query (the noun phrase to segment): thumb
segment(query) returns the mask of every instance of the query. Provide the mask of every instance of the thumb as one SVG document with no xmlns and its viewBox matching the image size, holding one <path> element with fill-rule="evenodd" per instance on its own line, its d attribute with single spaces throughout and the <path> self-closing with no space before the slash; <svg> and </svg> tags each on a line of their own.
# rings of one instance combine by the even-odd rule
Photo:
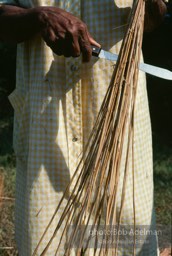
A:
<svg viewBox="0 0 172 256">
<path fill-rule="evenodd" d="M 86 33 L 88 33 L 88 37 L 90 44 L 98 47 L 101 48 L 101 45 L 93 39 L 93 38 L 89 32 Z"/>
</svg>

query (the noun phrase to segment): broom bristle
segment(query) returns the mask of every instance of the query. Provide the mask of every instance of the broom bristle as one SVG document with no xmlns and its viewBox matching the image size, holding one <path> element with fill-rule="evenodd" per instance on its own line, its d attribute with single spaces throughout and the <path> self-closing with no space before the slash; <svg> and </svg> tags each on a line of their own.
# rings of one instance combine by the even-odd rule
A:
<svg viewBox="0 0 172 256">
<path fill-rule="evenodd" d="M 81 160 L 57 208 L 38 245 L 33 254 L 35 255 L 44 237 L 63 201 L 68 198 L 66 205 L 52 237 L 47 245 L 41 255 L 45 255 L 48 249 L 62 224 L 64 224 L 62 234 L 59 245 L 58 244 L 56 254 L 57 256 L 62 241 L 66 236 L 69 226 L 73 227 L 70 231 L 69 238 L 65 243 L 66 247 L 64 255 L 69 255 L 72 248 L 77 243 L 76 255 L 81 255 L 91 246 L 94 250 L 94 256 L 97 252 L 101 255 L 117 255 L 118 244 L 110 249 L 107 242 L 114 239 L 113 234 L 100 238 L 105 242 L 98 246 L 100 241 L 98 235 L 92 240 L 91 232 L 96 226 L 96 230 L 102 227 L 106 230 L 115 225 L 120 225 L 123 214 L 126 184 L 129 167 L 129 157 L 131 154 L 133 160 L 134 156 L 133 138 L 134 132 L 134 114 L 138 75 L 138 68 L 140 59 L 144 19 L 144 0 L 134 1 L 127 31 L 123 40 L 118 60 L 115 66 L 111 81 L 103 102 L 93 129 Z M 123 185 L 121 193 L 121 203 L 118 215 L 117 212 L 117 198 L 119 191 L 119 182 L 120 172 L 124 147 L 124 143 L 126 143 L 125 165 L 124 170 Z M 132 160 L 133 190 L 133 217 L 135 226 L 134 177 L 134 161 Z M 133 246 L 133 256 L 135 253 L 135 243 Z M 118 236 L 114 238 L 118 241 Z"/>
</svg>

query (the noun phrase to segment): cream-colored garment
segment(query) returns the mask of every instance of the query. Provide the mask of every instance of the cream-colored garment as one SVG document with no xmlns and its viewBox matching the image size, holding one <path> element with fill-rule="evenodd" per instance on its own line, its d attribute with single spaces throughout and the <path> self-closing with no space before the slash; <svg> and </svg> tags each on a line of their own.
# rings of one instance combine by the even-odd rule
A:
<svg viewBox="0 0 172 256">
<path fill-rule="evenodd" d="M 80 58 L 69 58 L 59 57 L 52 53 L 41 38 L 37 37 L 18 45 L 17 56 L 17 71 L 16 88 L 9 98 L 15 110 L 14 146 L 17 157 L 16 200 L 16 238 L 19 251 L 21 256 L 30 256 L 35 248 L 63 193 L 65 188 L 77 165 L 78 158 L 88 138 L 111 78 L 114 63 L 106 60 L 99 60 L 93 57 L 90 63 L 82 64 Z M 19 1 L 17 3 L 25 7 L 43 6 L 44 5 L 60 7 L 76 15 L 85 21 L 92 35 L 102 46 L 106 50 L 118 53 L 126 26 L 129 11 L 132 4 L 130 0 L 85 0 L 81 1 L 77 0 L 31 0 Z M 147 96 L 145 79 L 145 75 L 140 72 L 135 115 L 135 186 L 136 218 L 137 224 L 154 226 L 155 222 L 153 207 L 153 180 L 152 157 L 151 130 Z M 125 203 L 123 223 L 128 224 L 133 224 L 132 179 L 128 179 L 126 195 L 127 199 Z M 142 251 L 137 255 L 157 256 L 157 245 L 156 238 L 152 238 L 148 246 L 143 246 Z M 57 245 L 58 237 L 56 238 L 46 256 L 54 256 Z M 48 241 L 55 227 L 55 221 L 44 241 L 43 245 Z M 131 255 L 124 247 L 118 255 Z M 56 223 L 63 209 L 63 206 L 55 219 Z M 38 256 L 44 247 L 42 246 L 39 251 Z M 5 4 L 9 0 L 0 2 Z M 88 255 L 92 255 L 91 250 Z"/>
</svg>

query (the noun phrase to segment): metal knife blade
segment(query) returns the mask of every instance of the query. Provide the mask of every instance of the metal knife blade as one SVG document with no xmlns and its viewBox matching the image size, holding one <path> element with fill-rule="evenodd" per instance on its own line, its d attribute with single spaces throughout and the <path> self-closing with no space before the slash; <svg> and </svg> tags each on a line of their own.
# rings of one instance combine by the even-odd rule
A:
<svg viewBox="0 0 172 256">
<path fill-rule="evenodd" d="M 155 66 L 148 64 L 144 63 L 140 63 L 139 65 L 139 69 L 142 71 L 154 76 L 164 79 L 168 80 L 172 80 L 172 72 L 166 69 Z M 92 47 L 92 55 L 101 58 L 106 59 L 112 61 L 117 61 L 119 55 L 111 53 L 100 48 L 93 46 Z"/>
</svg>

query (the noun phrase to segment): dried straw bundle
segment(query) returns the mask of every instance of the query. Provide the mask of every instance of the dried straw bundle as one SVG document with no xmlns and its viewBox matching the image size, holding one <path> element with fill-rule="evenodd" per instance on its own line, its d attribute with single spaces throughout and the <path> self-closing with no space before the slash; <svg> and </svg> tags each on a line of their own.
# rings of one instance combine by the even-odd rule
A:
<svg viewBox="0 0 172 256">
<path fill-rule="evenodd" d="M 143 0 L 136 0 L 133 4 L 127 31 L 123 40 L 118 60 L 115 67 L 109 87 L 99 113 L 82 158 L 53 216 L 38 245 L 33 254 L 36 255 L 37 250 L 53 220 L 63 201 L 68 198 L 66 205 L 52 237 L 41 255 L 45 255 L 52 241 L 62 224 L 64 228 L 56 254 L 57 255 L 62 241 L 69 226 L 72 225 L 72 229 L 68 241 L 66 241 L 66 249 L 64 255 L 70 255 L 71 248 L 77 240 L 77 255 L 84 255 L 84 250 L 88 249 L 91 238 L 86 231 L 90 224 L 92 231 L 96 225 L 96 230 L 101 224 L 106 229 L 113 225 L 120 225 L 125 198 L 125 192 L 127 175 L 129 163 L 129 154 L 132 154 L 132 159 L 134 159 L 133 137 L 134 131 L 134 114 L 138 75 L 138 65 L 139 65 L 143 31 L 145 5 Z M 125 166 L 120 210 L 118 216 L 116 213 L 117 204 L 116 202 L 121 164 L 124 141 L 127 137 L 127 147 L 125 161 Z M 97 249 L 98 238 L 95 237 L 93 244 L 94 251 L 94 255 L 109 255 L 117 255 L 117 247 L 109 249 L 108 244 L 109 239 L 114 239 L 113 235 L 104 237 L 104 243 Z M 135 224 L 135 210 L 134 187 L 134 160 L 132 169 L 133 189 L 133 198 L 134 226 Z M 136 253 L 133 245 L 133 255 Z M 118 241 L 118 237 L 114 238 Z"/>
</svg>

